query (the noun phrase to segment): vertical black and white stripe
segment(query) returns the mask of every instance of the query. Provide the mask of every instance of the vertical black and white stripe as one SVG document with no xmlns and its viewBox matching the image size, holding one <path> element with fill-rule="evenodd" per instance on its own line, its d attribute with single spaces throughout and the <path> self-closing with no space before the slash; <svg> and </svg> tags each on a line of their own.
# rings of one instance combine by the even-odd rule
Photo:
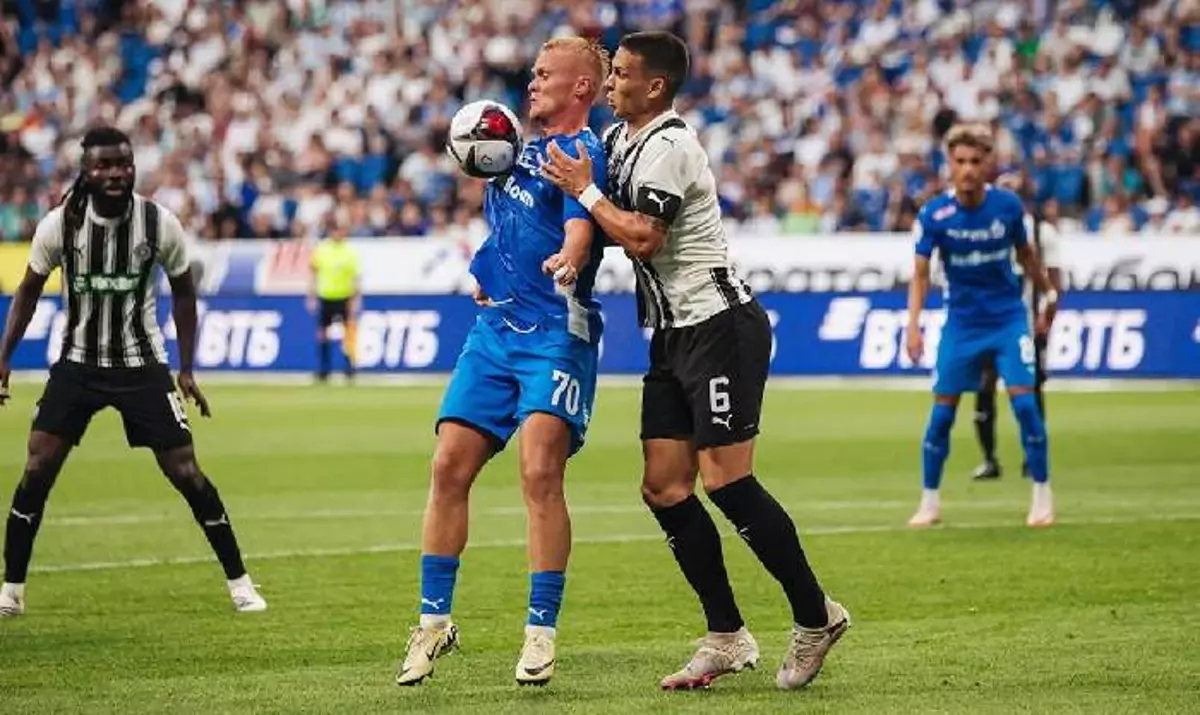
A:
<svg viewBox="0 0 1200 715">
<path fill-rule="evenodd" d="M 608 158 L 607 197 L 623 210 L 634 211 L 639 188 L 650 187 L 676 195 L 683 201 L 671 224 L 663 248 L 648 260 L 632 258 L 638 290 L 638 317 L 643 326 L 657 328 L 683 327 L 700 323 L 723 311 L 753 299 L 749 288 L 735 274 L 728 257 L 727 242 L 718 202 L 715 179 L 709 166 L 707 154 L 688 125 L 674 111 L 662 114 L 630 138 L 623 123 L 610 128 L 604 139 Z M 674 161 L 664 161 L 666 152 L 675 152 Z"/>
<path fill-rule="evenodd" d="M 154 267 L 159 247 L 162 219 L 160 207 L 154 202 L 135 195 L 130 212 L 119 221 L 99 221 L 89 210 L 77 233 L 62 236 L 62 263 L 67 304 L 67 326 L 63 336 L 62 358 L 73 362 L 107 368 L 136 367 L 168 361 L 156 314 Z"/>
</svg>

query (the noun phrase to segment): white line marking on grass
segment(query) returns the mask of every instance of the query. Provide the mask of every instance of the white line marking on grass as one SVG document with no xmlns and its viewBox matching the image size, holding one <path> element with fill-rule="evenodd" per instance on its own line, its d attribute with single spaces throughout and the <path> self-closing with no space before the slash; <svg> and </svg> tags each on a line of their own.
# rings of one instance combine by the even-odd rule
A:
<svg viewBox="0 0 1200 715">
<path fill-rule="evenodd" d="M 247 512 L 232 511 L 230 516 L 234 522 L 341 520 L 405 517 L 418 518 L 424 515 L 424 509 L 320 509 L 314 510 Z M 185 509 L 181 504 L 177 510 L 148 513 L 116 514 L 69 514 L 61 516 L 47 516 L 43 523 L 56 527 L 133 526 L 178 522 L 189 519 Z M 802 513 L 851 510 L 862 511 L 906 509 L 912 506 L 912 499 L 894 500 L 857 500 L 789 501 L 784 505 L 789 510 Z M 635 515 L 648 513 L 644 506 L 636 504 L 571 505 L 572 515 Z M 1028 502 L 1023 498 L 972 500 L 954 501 L 954 509 L 964 511 L 987 511 L 999 509 L 1022 509 Z M 1089 499 L 1084 507 L 1091 510 L 1136 507 L 1155 508 L 1157 503 L 1131 501 L 1126 499 Z M 525 517 L 527 507 L 514 505 L 475 509 L 472 514 L 478 517 Z M 1173 501 L 1175 508 L 1200 508 L 1200 500 Z"/>
<path fill-rule="evenodd" d="M 230 515 L 235 522 L 260 521 L 294 521 L 356 519 L 399 517 L 423 517 L 424 509 L 320 509 L 315 510 L 249 512 L 232 511 Z M 43 523 L 56 527 L 131 526 L 177 522 L 188 517 L 182 504 L 177 510 L 169 512 L 121 514 L 69 514 L 62 516 L 47 516 Z M 787 508 L 798 511 L 881 510 L 908 508 L 914 502 L 907 500 L 851 500 L 799 501 L 787 504 Z M 636 504 L 591 504 L 570 506 L 572 515 L 644 514 L 648 512 L 644 506 Z M 1026 501 L 1016 498 L 1005 500 L 974 500 L 955 505 L 955 509 L 982 510 L 1024 507 Z M 485 508 L 473 510 L 473 515 L 485 517 L 524 517 L 527 511 L 525 506 L 512 505 Z M 1117 506 L 1130 506 L 1128 500 L 1113 504 Z M 1099 505 L 1089 502 L 1093 508 Z"/>
<path fill-rule="evenodd" d="M 944 524 L 930 529 L 917 530 L 902 524 L 853 525 L 806 528 L 801 530 L 802 536 L 839 535 L 954 530 L 969 530 L 1007 528 L 1027 528 L 1018 517 L 1004 522 L 969 522 Z M 420 542 L 396 542 L 360 547 L 286 550 L 245 555 L 248 561 L 300 558 L 332 557 L 420 551 Z M 189 556 L 160 559 L 144 559 L 35 566 L 30 570 L 41 573 L 62 573 L 208 563 L 215 559 L 211 556 Z M 1200 513 L 1143 517 L 1099 517 L 1075 519 L 1060 519 L 1058 524 L 1065 526 L 1082 526 L 1172 522 L 1200 520 Z M 664 539 L 660 533 L 639 533 L 576 537 L 573 544 L 582 545 L 656 542 Z M 467 550 L 485 548 L 516 548 L 526 546 L 525 538 L 481 541 L 469 544 Z"/>
</svg>

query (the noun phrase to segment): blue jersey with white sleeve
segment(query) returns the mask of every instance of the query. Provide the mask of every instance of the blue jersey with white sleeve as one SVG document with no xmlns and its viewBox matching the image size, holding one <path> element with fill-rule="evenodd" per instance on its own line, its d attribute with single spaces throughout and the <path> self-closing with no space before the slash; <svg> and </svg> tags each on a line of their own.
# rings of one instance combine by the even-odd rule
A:
<svg viewBox="0 0 1200 715">
<path fill-rule="evenodd" d="M 936 196 L 922 207 L 913 228 L 917 254 L 931 259 L 936 251 L 944 269 L 946 288 L 947 322 L 968 326 L 993 326 L 1026 319 L 1020 280 L 1013 268 L 1012 255 L 1014 248 L 1027 245 L 1023 203 L 1013 192 L 988 185 L 980 206 L 969 208 L 959 203 L 953 192 Z"/>
<path fill-rule="evenodd" d="M 491 180 L 486 189 L 483 212 L 491 233 L 473 258 L 470 269 L 481 289 L 494 303 L 493 309 L 521 329 L 537 326 L 546 329 L 560 329 L 592 344 L 598 343 L 602 329 L 598 303 L 593 296 L 594 281 L 603 253 L 603 238 L 597 226 L 592 242 L 590 259 L 573 285 L 564 289 L 541 269 L 545 259 L 561 250 L 565 239 L 565 223 L 572 219 L 591 220 L 590 214 L 580 203 L 540 176 L 539 159 L 545 157 L 550 142 L 554 142 L 569 155 L 578 157 L 576 141 L 582 142 L 591 158 L 595 183 L 602 186 L 605 182 L 606 162 L 603 143 L 590 129 L 586 128 L 575 134 L 540 137 L 527 143 L 513 171 L 508 175 Z"/>
</svg>

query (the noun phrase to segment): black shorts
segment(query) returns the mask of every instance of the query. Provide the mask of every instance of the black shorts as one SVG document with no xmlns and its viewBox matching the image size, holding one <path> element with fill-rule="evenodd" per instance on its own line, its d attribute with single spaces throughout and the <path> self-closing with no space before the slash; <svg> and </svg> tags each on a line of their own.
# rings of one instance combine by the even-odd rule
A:
<svg viewBox="0 0 1200 715">
<path fill-rule="evenodd" d="M 773 333 L 766 313 L 756 299 L 748 303 L 724 311 L 702 323 L 693 326 L 655 330 L 650 347 L 650 368 L 643 381 L 641 439 L 689 439 L 699 449 L 736 444 L 758 435 L 762 403 L 769 367 Z"/>
<path fill-rule="evenodd" d="M 344 323 L 348 322 L 348 299 L 333 300 L 321 299 L 319 318 L 321 327 L 326 328 L 330 326 L 336 321 Z"/>
<path fill-rule="evenodd" d="M 32 426 L 33 430 L 48 432 L 78 445 L 94 414 L 107 407 L 114 407 L 122 417 L 128 445 L 132 447 L 146 447 L 159 451 L 191 444 L 192 438 L 182 397 L 176 390 L 169 369 L 162 364 L 133 368 L 100 368 L 61 360 L 52 367 L 43 395 L 39 401 Z"/>
</svg>

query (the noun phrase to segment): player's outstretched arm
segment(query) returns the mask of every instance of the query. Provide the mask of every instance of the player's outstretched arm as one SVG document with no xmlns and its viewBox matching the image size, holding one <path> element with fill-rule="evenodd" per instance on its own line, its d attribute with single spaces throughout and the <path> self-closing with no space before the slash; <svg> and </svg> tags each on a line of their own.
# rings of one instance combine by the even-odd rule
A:
<svg viewBox="0 0 1200 715">
<path fill-rule="evenodd" d="M 199 408 L 203 417 L 209 417 L 211 413 L 206 399 L 199 389 L 193 374 L 193 363 L 195 350 L 197 327 L 197 296 L 191 269 L 189 268 L 181 274 L 168 278 L 171 287 L 172 305 L 172 313 L 176 328 L 179 357 L 179 372 L 178 381 L 180 389 L 186 399 L 191 399 Z"/>
<path fill-rule="evenodd" d="M 609 237 L 633 256 L 645 260 L 653 256 L 665 243 L 669 227 L 668 222 L 643 213 L 622 210 L 606 198 L 593 181 L 593 168 L 591 160 L 581 142 L 578 146 L 580 158 L 576 160 L 552 143 L 548 150 L 549 161 L 544 163 L 541 168 L 543 176 L 585 206 L 605 233 Z"/>
<path fill-rule="evenodd" d="M 0 406 L 4 405 L 8 398 L 8 389 L 11 370 L 10 361 L 26 330 L 35 312 L 37 303 L 42 294 L 47 277 L 28 267 L 14 295 L 7 317 L 0 349 Z"/>
<path fill-rule="evenodd" d="M 923 352 L 923 338 L 920 327 L 920 315 L 926 303 L 930 280 L 930 261 L 928 257 L 919 254 L 915 256 L 913 276 L 909 286 L 908 299 L 908 313 L 906 347 L 909 356 L 915 364 L 919 362 Z"/>
</svg>

